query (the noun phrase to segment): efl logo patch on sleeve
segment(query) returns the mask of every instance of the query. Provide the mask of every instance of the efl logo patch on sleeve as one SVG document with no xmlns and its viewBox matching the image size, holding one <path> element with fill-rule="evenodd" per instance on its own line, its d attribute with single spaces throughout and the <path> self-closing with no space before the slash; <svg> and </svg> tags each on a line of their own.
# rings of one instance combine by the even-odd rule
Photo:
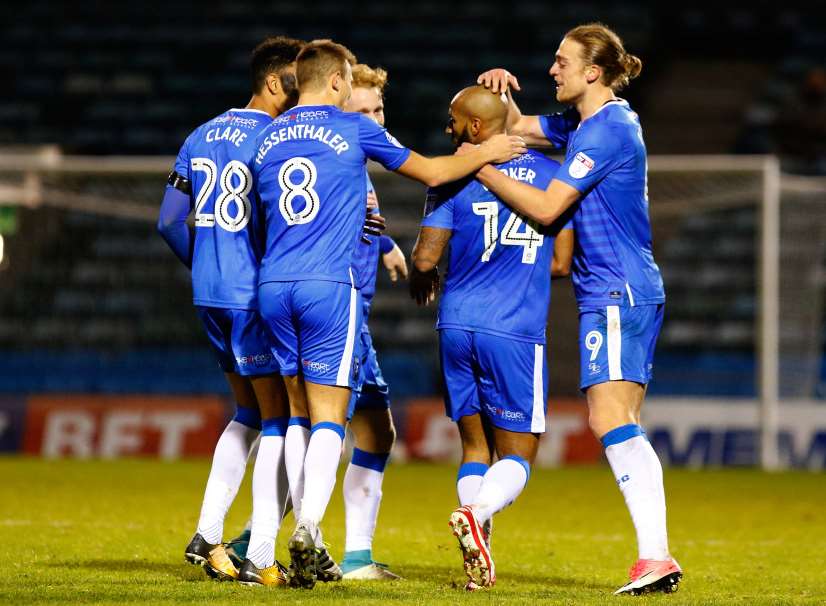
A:
<svg viewBox="0 0 826 606">
<path fill-rule="evenodd" d="M 577 153 L 568 170 L 570 176 L 577 179 L 583 178 L 585 176 L 594 168 L 595 164 L 594 160 L 587 155 L 581 152 Z"/>
<path fill-rule="evenodd" d="M 389 143 L 399 148 L 403 148 L 403 145 L 392 135 L 387 131 L 385 129 L 385 135 Z"/>
</svg>

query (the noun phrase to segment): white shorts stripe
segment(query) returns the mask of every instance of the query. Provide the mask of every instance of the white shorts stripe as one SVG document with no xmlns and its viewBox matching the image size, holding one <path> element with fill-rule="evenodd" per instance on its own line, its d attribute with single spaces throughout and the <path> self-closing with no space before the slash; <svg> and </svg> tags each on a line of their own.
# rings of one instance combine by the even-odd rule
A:
<svg viewBox="0 0 826 606">
<path fill-rule="evenodd" d="M 633 307 L 635 306 L 633 295 L 629 284 L 626 281 L 626 290 L 627 292 L 630 305 Z"/>
<path fill-rule="evenodd" d="M 609 371 L 609 380 L 614 381 L 623 379 L 621 365 L 621 328 L 619 306 L 607 306 L 607 351 Z"/>
<path fill-rule="evenodd" d="M 531 425 L 531 433 L 541 433 L 546 431 L 543 376 L 544 358 L 544 346 L 539 344 L 535 344 L 534 349 L 533 390 L 533 403 Z"/>
<path fill-rule="evenodd" d="M 351 287 L 349 307 L 349 317 L 347 334 L 345 347 L 340 366 L 338 370 L 336 381 L 336 385 L 344 387 L 350 387 L 350 381 L 349 377 L 352 367 L 352 361 L 356 329 L 357 307 L 359 294 L 355 287 Z"/>
</svg>

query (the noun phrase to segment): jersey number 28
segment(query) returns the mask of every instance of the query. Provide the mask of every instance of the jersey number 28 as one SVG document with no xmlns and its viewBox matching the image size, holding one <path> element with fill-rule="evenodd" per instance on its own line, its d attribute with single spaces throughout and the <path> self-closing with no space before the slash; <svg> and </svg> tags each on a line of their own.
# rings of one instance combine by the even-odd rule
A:
<svg viewBox="0 0 826 606">
<path fill-rule="evenodd" d="M 231 232 L 238 232 L 245 228 L 249 222 L 252 211 L 252 207 L 248 195 L 252 187 L 252 177 L 247 166 L 238 160 L 233 160 L 227 163 L 219 175 L 215 162 L 208 158 L 203 157 L 191 159 L 192 170 L 205 173 L 206 179 L 197 194 L 195 204 L 195 225 L 199 227 L 212 227 L 216 224 L 225 230 Z M 216 183 L 220 183 L 220 191 L 214 203 L 214 214 L 204 212 L 204 207 L 215 189 Z"/>
</svg>

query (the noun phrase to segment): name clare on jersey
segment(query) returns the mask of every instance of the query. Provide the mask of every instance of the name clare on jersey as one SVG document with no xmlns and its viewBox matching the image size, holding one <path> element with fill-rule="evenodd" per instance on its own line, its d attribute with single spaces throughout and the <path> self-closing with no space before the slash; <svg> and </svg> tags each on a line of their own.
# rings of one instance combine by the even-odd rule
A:
<svg viewBox="0 0 826 606">
<path fill-rule="evenodd" d="M 279 144 L 287 141 L 300 139 L 309 140 L 316 140 L 329 146 L 339 155 L 348 150 L 350 145 L 341 135 L 333 133 L 332 129 L 308 124 L 299 124 L 274 130 L 264 139 L 259 147 L 255 162 L 260 165 L 270 149 Z"/>
<path fill-rule="evenodd" d="M 221 141 L 227 141 L 234 144 L 236 147 L 240 147 L 243 142 L 247 137 L 247 133 L 241 131 L 240 129 L 231 127 L 220 127 L 207 130 L 205 137 L 205 141 L 209 143 L 215 143 Z"/>
</svg>

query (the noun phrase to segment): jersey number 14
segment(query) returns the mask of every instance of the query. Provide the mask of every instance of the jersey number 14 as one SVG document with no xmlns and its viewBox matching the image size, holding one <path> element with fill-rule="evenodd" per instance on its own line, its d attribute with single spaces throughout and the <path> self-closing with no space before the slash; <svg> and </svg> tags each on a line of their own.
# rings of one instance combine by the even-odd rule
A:
<svg viewBox="0 0 826 606">
<path fill-rule="evenodd" d="M 535 264 L 538 248 L 542 246 L 545 237 L 536 231 L 529 223 L 525 223 L 521 217 L 512 212 L 501 233 L 499 233 L 499 204 L 493 200 L 488 202 L 478 202 L 471 204 L 474 214 L 484 217 L 484 230 L 483 234 L 484 250 L 481 258 L 481 262 L 489 262 L 498 241 L 501 245 L 523 246 L 522 263 L 527 264 Z M 524 226 L 525 230 L 519 230 Z"/>
</svg>

